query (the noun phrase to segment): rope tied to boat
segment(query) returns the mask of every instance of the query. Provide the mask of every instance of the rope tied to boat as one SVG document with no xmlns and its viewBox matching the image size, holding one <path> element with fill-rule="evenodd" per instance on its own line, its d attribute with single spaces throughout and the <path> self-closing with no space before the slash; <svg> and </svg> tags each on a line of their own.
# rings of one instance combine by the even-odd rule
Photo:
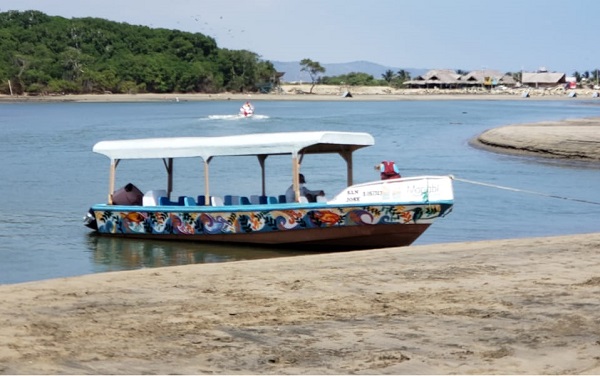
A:
<svg viewBox="0 0 600 376">
<path fill-rule="evenodd" d="M 449 176 L 454 180 L 459 181 L 466 183 L 477 185 L 485 186 L 510 191 L 530 194 L 552 198 L 572 201 L 596 205 L 600 205 L 600 202 L 563 196 L 528 190 L 521 189 L 510 187 L 493 184 L 482 182 L 465 179 L 455 177 L 454 175 Z"/>
</svg>

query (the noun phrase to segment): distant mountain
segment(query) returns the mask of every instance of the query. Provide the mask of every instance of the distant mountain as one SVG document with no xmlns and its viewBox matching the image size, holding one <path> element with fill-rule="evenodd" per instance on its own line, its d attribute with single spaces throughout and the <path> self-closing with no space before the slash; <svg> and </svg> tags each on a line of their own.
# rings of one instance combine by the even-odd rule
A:
<svg viewBox="0 0 600 376">
<path fill-rule="evenodd" d="M 403 69 L 404 70 L 410 72 L 412 78 L 426 73 L 429 69 L 408 68 L 390 67 L 366 61 L 356 61 L 354 62 L 326 64 L 321 62 L 321 66 L 326 69 L 322 76 L 337 76 L 354 72 L 371 74 L 376 79 L 380 79 L 387 70 L 391 70 L 395 73 Z M 286 72 L 282 78 L 282 82 L 296 82 L 300 81 L 307 82 L 311 81 L 309 74 L 301 71 L 300 61 L 292 62 L 271 61 L 278 72 Z"/>
</svg>

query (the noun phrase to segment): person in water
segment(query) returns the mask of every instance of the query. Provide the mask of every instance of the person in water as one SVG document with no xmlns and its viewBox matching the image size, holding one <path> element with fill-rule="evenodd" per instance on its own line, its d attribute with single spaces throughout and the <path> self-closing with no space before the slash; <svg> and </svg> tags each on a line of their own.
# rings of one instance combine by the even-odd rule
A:
<svg viewBox="0 0 600 376">
<path fill-rule="evenodd" d="M 244 116 L 249 116 L 253 114 L 254 110 L 254 108 L 252 104 L 248 101 L 240 108 L 240 114 Z"/>
<path fill-rule="evenodd" d="M 393 179 L 402 177 L 400 176 L 399 170 L 394 161 L 382 161 L 381 163 L 375 166 L 376 170 L 380 171 L 381 180 Z"/>
<path fill-rule="evenodd" d="M 299 181 L 300 185 L 299 186 L 300 196 L 306 197 L 309 202 L 316 202 L 318 196 L 325 196 L 324 190 L 312 190 L 308 189 L 305 185 L 306 181 L 303 174 L 299 174 Z M 293 184 L 286 190 L 286 202 L 290 203 L 291 202 L 295 202 L 295 194 Z"/>
</svg>

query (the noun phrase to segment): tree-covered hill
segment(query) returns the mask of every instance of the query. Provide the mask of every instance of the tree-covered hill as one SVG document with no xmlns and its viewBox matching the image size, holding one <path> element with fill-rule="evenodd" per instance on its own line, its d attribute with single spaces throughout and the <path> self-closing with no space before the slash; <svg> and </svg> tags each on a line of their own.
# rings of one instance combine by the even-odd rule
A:
<svg viewBox="0 0 600 376">
<path fill-rule="evenodd" d="M 226 91 L 239 92 L 256 91 L 260 86 L 275 80 L 276 74 L 272 62 L 262 61 L 257 54 L 246 50 L 230 50 L 218 48 L 215 40 L 202 34 L 138 26 L 95 18 L 66 18 L 47 15 L 38 11 L 9 11 L 0 13 L 0 92 L 7 94 L 11 91 L 16 94 L 87 93 L 101 93 L 105 92 L 122 93 L 217 92 Z"/>
</svg>

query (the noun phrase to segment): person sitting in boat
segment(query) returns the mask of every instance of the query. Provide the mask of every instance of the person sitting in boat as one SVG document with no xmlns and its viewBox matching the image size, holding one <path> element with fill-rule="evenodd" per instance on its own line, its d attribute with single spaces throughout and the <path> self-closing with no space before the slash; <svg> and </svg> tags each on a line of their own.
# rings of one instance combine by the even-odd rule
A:
<svg viewBox="0 0 600 376">
<path fill-rule="evenodd" d="M 375 169 L 380 171 L 381 179 L 382 180 L 393 179 L 402 177 L 400 176 L 399 170 L 394 161 L 382 161 L 381 163 L 375 166 Z"/>
<path fill-rule="evenodd" d="M 240 108 L 240 115 L 247 117 L 252 115 L 254 111 L 254 108 L 252 104 L 248 101 Z"/>
<path fill-rule="evenodd" d="M 308 189 L 305 185 L 306 181 L 303 174 L 299 174 L 299 181 L 300 185 L 299 186 L 300 196 L 303 196 L 307 198 L 308 202 L 317 202 L 317 196 L 325 196 L 324 190 L 312 190 Z M 296 202 L 294 189 L 293 184 L 286 190 L 286 202 L 290 203 L 291 202 Z"/>
</svg>

